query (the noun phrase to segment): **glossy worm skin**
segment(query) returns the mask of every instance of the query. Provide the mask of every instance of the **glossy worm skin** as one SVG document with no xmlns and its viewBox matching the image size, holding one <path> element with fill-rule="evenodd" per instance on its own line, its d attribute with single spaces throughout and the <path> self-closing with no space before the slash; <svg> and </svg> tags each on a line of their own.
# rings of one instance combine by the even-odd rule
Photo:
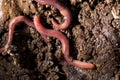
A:
<svg viewBox="0 0 120 80">
<path fill-rule="evenodd" d="M 64 57 L 67 62 L 68 63 L 74 66 L 84 69 L 94 69 L 95 66 L 93 64 L 79 61 L 80 60 L 71 60 L 69 56 L 69 42 L 66 36 L 61 33 L 61 32 L 54 30 L 47 29 L 42 25 L 40 21 L 40 17 L 39 16 L 35 16 L 34 19 L 34 24 L 37 31 L 41 34 L 49 36 L 54 37 L 58 39 L 59 39 L 62 44 L 62 52 L 64 56 Z"/>
<path fill-rule="evenodd" d="M 30 20 L 27 18 L 23 16 L 19 16 L 17 17 L 16 17 L 11 21 L 9 25 L 9 29 L 8 40 L 4 48 L 0 48 L 0 53 L 1 53 L 9 47 L 12 43 L 14 31 L 15 28 L 18 23 L 23 22 L 28 25 L 32 27 L 34 27 L 34 23 Z"/>
<path fill-rule="evenodd" d="M 61 3 L 60 4 L 59 0 L 36 0 L 34 1 L 41 3 L 39 4 L 47 5 L 51 5 L 57 8 L 64 17 L 64 22 L 62 24 L 58 24 L 54 19 L 51 19 L 51 21 L 53 25 L 56 29 L 67 29 L 71 23 L 72 19 L 72 17 L 71 13 L 68 8 Z"/>
</svg>

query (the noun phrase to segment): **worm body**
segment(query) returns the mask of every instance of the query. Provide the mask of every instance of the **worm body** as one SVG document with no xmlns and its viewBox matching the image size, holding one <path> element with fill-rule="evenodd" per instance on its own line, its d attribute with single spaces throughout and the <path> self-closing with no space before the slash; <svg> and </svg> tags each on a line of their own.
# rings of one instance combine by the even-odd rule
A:
<svg viewBox="0 0 120 80">
<path fill-rule="evenodd" d="M 72 19 L 72 16 L 70 10 L 60 2 L 57 0 L 36 0 L 34 1 L 41 3 L 39 4 L 47 5 L 51 5 L 57 8 L 64 17 L 64 22 L 62 24 L 58 24 L 52 17 L 51 21 L 54 27 L 58 29 L 67 29 L 71 23 Z"/>
<path fill-rule="evenodd" d="M 64 57 L 67 62 L 68 63 L 74 66 L 84 69 L 93 69 L 94 67 L 94 65 L 90 63 L 82 62 L 78 60 L 71 60 L 69 56 L 69 42 L 66 36 L 61 33 L 61 32 L 54 30 L 47 29 L 42 25 L 40 21 L 40 17 L 36 16 L 34 18 L 34 24 L 37 31 L 42 34 L 45 35 L 57 38 L 58 39 L 59 39 L 62 44 L 62 52 L 64 56 Z"/>
<path fill-rule="evenodd" d="M 15 28 L 18 23 L 23 22 L 28 25 L 32 27 L 34 27 L 34 25 L 32 21 L 27 18 L 23 16 L 20 16 L 16 17 L 10 22 L 9 27 L 8 40 L 4 48 L 0 48 L 0 53 L 1 53 L 11 45 L 12 43 L 14 31 Z"/>
<path fill-rule="evenodd" d="M 94 65 L 90 63 L 82 62 L 78 60 L 72 60 L 69 55 L 69 42 L 66 36 L 61 33 L 60 31 L 47 29 L 42 25 L 40 21 L 40 17 L 36 16 L 34 18 L 34 23 L 30 20 L 23 16 L 19 16 L 15 18 L 10 22 L 9 29 L 9 31 L 8 40 L 4 48 L 0 48 L 0 53 L 1 53 L 7 49 L 12 43 L 14 31 L 15 28 L 18 23 L 23 22 L 30 26 L 35 28 L 41 35 L 47 36 L 54 37 L 58 39 L 59 39 L 62 44 L 62 52 L 64 56 L 64 57 L 67 62 L 68 63 L 74 66 L 84 69 L 93 69 L 94 67 Z"/>
</svg>

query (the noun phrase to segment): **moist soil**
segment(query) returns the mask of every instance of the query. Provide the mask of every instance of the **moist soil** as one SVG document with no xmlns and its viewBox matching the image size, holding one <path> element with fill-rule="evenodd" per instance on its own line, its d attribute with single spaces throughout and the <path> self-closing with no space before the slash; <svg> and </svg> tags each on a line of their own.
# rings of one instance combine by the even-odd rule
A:
<svg viewBox="0 0 120 80">
<path fill-rule="evenodd" d="M 62 3 L 67 7 L 69 8 L 72 14 L 72 22 L 68 29 L 64 30 L 60 30 L 63 34 L 67 36 L 70 43 L 70 55 L 73 59 L 77 59 L 81 61 L 88 62 L 95 64 L 96 68 L 92 70 L 87 69 L 81 69 L 67 64 L 63 57 L 63 55 L 61 51 L 61 44 L 59 40 L 55 38 L 51 37 L 48 37 L 48 43 L 46 43 L 40 34 L 33 28 L 23 23 L 18 23 L 20 24 L 16 25 L 13 42 L 9 49 L 11 53 L 5 52 L 2 54 L 0 54 L 0 80 L 120 80 L 116 78 L 118 78 L 120 74 L 120 24 L 120 19 L 119 17 L 117 20 L 112 13 L 112 7 L 114 7 L 120 18 L 120 3 L 119 5 L 120 1 L 118 0 L 58 0 Z M 52 6 L 48 5 L 42 5 L 38 3 L 33 0 L 3 0 L 2 5 L 2 9 L 3 15 L 0 21 L 0 47 L 3 47 L 7 41 L 8 38 L 9 24 L 11 20 L 20 15 L 25 16 L 32 20 L 35 15 L 37 15 L 41 16 L 42 22 L 42 23 L 46 28 L 50 29 L 54 29 L 50 21 L 51 18 L 53 18 L 60 23 L 64 22 L 63 16 L 60 14 L 59 10 Z"/>
</svg>

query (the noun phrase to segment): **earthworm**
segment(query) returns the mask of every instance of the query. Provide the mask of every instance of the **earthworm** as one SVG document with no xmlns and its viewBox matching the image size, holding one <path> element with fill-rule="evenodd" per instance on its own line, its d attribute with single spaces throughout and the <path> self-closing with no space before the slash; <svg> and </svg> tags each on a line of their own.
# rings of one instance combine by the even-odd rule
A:
<svg viewBox="0 0 120 80">
<path fill-rule="evenodd" d="M 4 48 L 0 48 L 0 53 L 1 53 L 9 47 L 12 43 L 14 31 L 15 28 L 18 23 L 23 22 L 28 25 L 32 27 L 34 27 L 34 23 L 30 20 L 27 18 L 23 16 L 20 16 L 16 17 L 10 22 L 9 27 L 8 40 Z"/>
<path fill-rule="evenodd" d="M 51 21 L 53 25 L 56 29 L 64 29 L 68 28 L 71 23 L 72 19 L 72 16 L 70 10 L 64 5 L 60 2 L 58 1 L 60 0 L 36 0 L 34 1 L 41 3 L 39 4 L 47 5 L 51 5 L 57 8 L 64 17 L 64 22 L 62 24 L 58 24 L 52 17 Z"/>
<path fill-rule="evenodd" d="M 78 61 L 80 60 L 74 60 L 70 59 L 69 52 L 69 42 L 66 36 L 61 33 L 60 31 L 47 29 L 41 24 L 40 17 L 39 16 L 35 16 L 33 21 L 36 29 L 40 34 L 46 35 L 51 37 L 55 37 L 55 38 L 59 39 L 62 44 L 62 52 L 64 56 L 64 57 L 67 62 L 68 63 L 74 66 L 84 69 L 92 69 L 96 66 L 92 65 L 94 64 Z"/>
</svg>

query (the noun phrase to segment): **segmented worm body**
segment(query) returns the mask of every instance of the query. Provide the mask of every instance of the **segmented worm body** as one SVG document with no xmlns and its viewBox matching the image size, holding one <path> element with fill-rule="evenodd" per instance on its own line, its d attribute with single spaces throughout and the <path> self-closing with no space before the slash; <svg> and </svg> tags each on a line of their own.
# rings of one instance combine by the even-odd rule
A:
<svg viewBox="0 0 120 80">
<path fill-rule="evenodd" d="M 7 50 L 8 48 L 12 43 L 14 31 L 15 28 L 18 23 L 23 22 L 28 25 L 35 28 L 43 37 L 46 41 L 46 36 L 54 37 L 58 39 L 59 39 L 62 44 L 62 52 L 64 56 L 64 57 L 67 62 L 68 63 L 74 66 L 84 69 L 93 69 L 95 66 L 93 64 L 79 61 L 80 60 L 74 60 L 70 58 L 69 53 L 69 42 L 66 36 L 59 31 L 55 30 L 47 29 L 41 24 L 40 18 L 39 16 L 35 16 L 33 21 L 32 21 L 27 18 L 23 16 L 20 16 L 16 17 L 11 21 L 9 25 L 9 29 L 8 40 L 5 46 L 6 47 L 0 48 L 0 53 L 2 53 L 2 52 Z M 51 19 L 51 21 L 54 27 L 58 29 L 64 29 L 68 28 L 72 20 L 70 11 L 69 10 L 69 9 L 62 4 L 57 0 L 34 0 L 42 4 L 52 5 L 57 8 L 64 17 L 64 21 L 65 19 L 64 23 L 60 24 L 59 24 L 53 19 Z"/>
<path fill-rule="evenodd" d="M 54 30 L 47 29 L 41 24 L 40 17 L 36 16 L 34 18 L 34 24 L 37 31 L 41 34 L 49 36 L 54 37 L 58 39 L 59 39 L 62 44 L 62 52 L 64 56 L 64 57 L 67 62 L 68 63 L 74 66 L 76 66 L 83 69 L 93 69 L 94 67 L 94 65 L 90 63 L 82 62 L 78 60 L 74 60 L 70 59 L 69 54 L 69 42 L 66 36 L 61 33 L 61 32 Z"/>
<path fill-rule="evenodd" d="M 74 66 L 76 66 L 83 69 L 93 69 L 94 67 L 94 65 L 90 63 L 83 62 L 76 60 L 74 60 L 70 59 L 69 52 L 69 42 L 66 36 L 59 31 L 55 30 L 46 29 L 41 23 L 40 21 L 40 17 L 36 16 L 34 18 L 34 23 L 30 20 L 23 16 L 19 16 L 15 18 L 10 22 L 9 29 L 9 31 L 8 40 L 5 46 L 5 47 L 0 49 L 0 53 L 2 53 L 2 51 L 6 50 L 12 43 L 14 31 L 15 28 L 18 23 L 23 22 L 32 27 L 33 27 L 42 35 L 54 37 L 58 39 L 59 39 L 62 44 L 62 52 L 64 56 L 64 57 L 67 62 L 68 63 Z"/>
<path fill-rule="evenodd" d="M 68 28 L 71 23 L 72 19 L 72 17 L 71 13 L 67 7 L 62 4 L 62 3 L 57 0 L 36 0 L 34 1 L 41 3 L 39 4 L 47 5 L 51 5 L 57 8 L 64 17 L 64 22 L 62 24 L 58 24 L 54 19 L 51 19 L 51 21 L 54 27 L 58 29 L 64 29 Z"/>
<path fill-rule="evenodd" d="M 18 23 L 23 22 L 28 25 L 32 27 L 34 27 L 34 23 L 30 20 L 24 16 L 20 16 L 16 17 L 11 21 L 9 25 L 9 29 L 8 40 L 4 48 L 0 48 L 0 53 L 1 53 L 11 45 L 12 43 L 14 31 L 15 28 Z"/>
</svg>

